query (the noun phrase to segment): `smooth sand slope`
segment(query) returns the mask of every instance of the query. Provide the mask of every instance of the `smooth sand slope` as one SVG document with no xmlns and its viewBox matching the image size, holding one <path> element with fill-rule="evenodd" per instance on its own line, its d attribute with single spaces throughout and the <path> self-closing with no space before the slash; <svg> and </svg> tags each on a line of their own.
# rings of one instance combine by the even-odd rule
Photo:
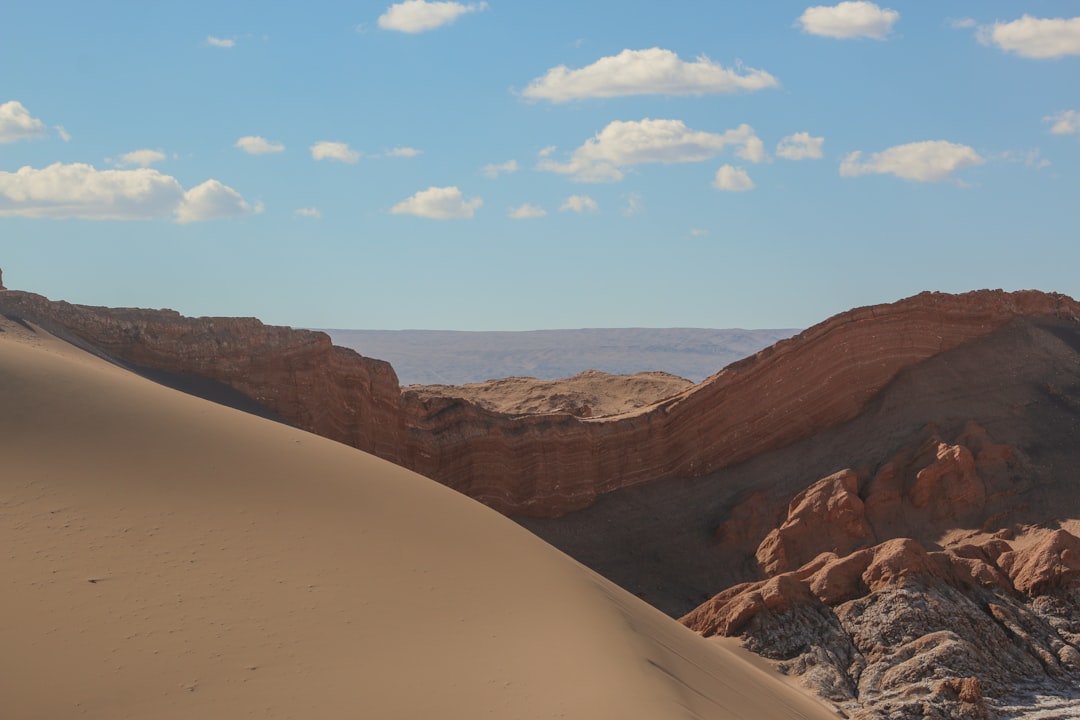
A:
<svg viewBox="0 0 1080 720">
<path fill-rule="evenodd" d="M 556 551 L 501 516 L 433 482 L 348 447 L 163 388 L 42 333 L 0 318 L 0 608 L 0 716 L 19 720 L 77 718 L 553 718 L 827 718 L 836 716 L 730 649 L 701 638 Z"/>
</svg>

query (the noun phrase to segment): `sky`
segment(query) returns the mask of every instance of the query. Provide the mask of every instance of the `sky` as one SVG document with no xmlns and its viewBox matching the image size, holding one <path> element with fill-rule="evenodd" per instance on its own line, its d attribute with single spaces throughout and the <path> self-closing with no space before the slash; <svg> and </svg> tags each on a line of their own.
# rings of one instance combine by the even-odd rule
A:
<svg viewBox="0 0 1080 720">
<path fill-rule="evenodd" d="M 892 301 L 926 290 L 1035 289 L 1080 295 L 1080 9 L 1074 1 L 841 2 L 827 6 L 785 1 L 461 2 L 139 2 L 7 2 L 0 10 L 0 265 L 5 285 L 81 304 L 172 308 L 190 316 L 255 316 L 271 324 L 327 328 L 501 330 L 600 327 L 803 328 L 852 307 Z"/>
</svg>

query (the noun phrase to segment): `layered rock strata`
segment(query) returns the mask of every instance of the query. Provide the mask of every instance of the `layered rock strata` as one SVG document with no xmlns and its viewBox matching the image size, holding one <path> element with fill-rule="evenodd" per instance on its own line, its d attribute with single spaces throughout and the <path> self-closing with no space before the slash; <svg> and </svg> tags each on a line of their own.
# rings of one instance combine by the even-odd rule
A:
<svg viewBox="0 0 1080 720">
<path fill-rule="evenodd" d="M 178 373 L 193 373 L 229 384 L 300 427 L 374 453 L 455 488 L 503 512 L 551 517 L 590 505 L 600 494 L 632 485 L 671 478 L 699 476 L 789 444 L 854 418 L 871 398 L 906 367 L 998 329 L 1017 316 L 1051 317 L 1077 321 L 1080 305 L 1065 296 L 1030 292 L 983 291 L 959 295 L 925 293 L 893 304 L 850 310 L 728 367 L 693 388 L 646 407 L 612 417 L 583 419 L 569 414 L 508 415 L 490 411 L 460 397 L 403 395 L 390 366 L 333 346 L 322 333 L 267 327 L 253 319 L 187 318 L 170 311 L 116 310 L 69 305 L 26 293 L 8 291 L 0 304 L 1 311 L 61 330 L 130 363 Z"/>
</svg>

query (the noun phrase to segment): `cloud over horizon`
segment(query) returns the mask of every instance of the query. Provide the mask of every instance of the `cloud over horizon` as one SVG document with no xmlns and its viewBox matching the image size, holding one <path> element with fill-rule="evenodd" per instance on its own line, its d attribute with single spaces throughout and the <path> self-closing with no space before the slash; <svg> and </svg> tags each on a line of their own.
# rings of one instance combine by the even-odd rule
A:
<svg viewBox="0 0 1080 720">
<path fill-rule="evenodd" d="M 472 219 L 477 209 L 482 206 L 483 200 L 477 197 L 466 200 L 457 186 L 441 187 L 433 186 L 417 193 L 392 207 L 390 211 L 393 214 L 407 214 L 436 220 L 459 219 Z"/>
<path fill-rule="evenodd" d="M 874 3 L 863 0 L 844 1 L 834 6 L 815 6 L 807 8 L 797 20 L 805 33 L 838 39 L 869 38 L 877 40 L 885 40 L 890 33 L 894 24 L 900 17 L 899 12 L 891 9 L 883 9 Z"/>
<path fill-rule="evenodd" d="M 27 109 L 18 101 L 12 100 L 0 104 L 0 143 L 12 143 L 17 141 L 41 138 L 47 136 L 47 129 L 43 121 L 33 117 Z"/>
<path fill-rule="evenodd" d="M 862 152 L 858 150 L 847 155 L 840 165 L 840 175 L 846 177 L 854 177 L 866 174 L 891 174 L 902 179 L 919 182 L 943 182 L 953 180 L 953 173 L 960 169 L 984 164 L 985 160 L 970 146 L 938 140 L 917 142 L 895 146 L 874 154 L 865 162 L 861 160 Z"/>
<path fill-rule="evenodd" d="M 521 94 L 525 97 L 560 103 L 578 99 L 644 95 L 698 95 L 744 91 L 750 92 L 780 86 L 775 77 L 763 70 L 742 67 L 739 63 L 734 69 L 725 68 L 702 55 L 692 62 L 683 61 L 673 51 L 654 47 L 641 50 L 625 49 L 616 55 L 604 57 L 585 67 L 573 71 L 564 65 L 549 69 L 544 75 L 531 81 Z"/>
<path fill-rule="evenodd" d="M 210 179 L 186 191 L 175 178 L 150 168 L 127 170 L 99 170 L 86 163 L 55 163 L 40 170 L 26 165 L 15 172 L 0 172 L 0 215 L 58 219 L 71 218 L 102 220 L 144 220 L 172 217 L 179 224 L 254 213 L 261 211 L 261 206 L 251 207 L 238 192 L 214 179 Z"/>
<path fill-rule="evenodd" d="M 342 142 L 320 141 L 310 146 L 311 157 L 315 160 L 322 160 L 326 159 L 339 161 L 349 164 L 355 164 L 361 157 L 361 153 L 350 148 L 347 143 Z"/>
<path fill-rule="evenodd" d="M 405 0 L 403 2 L 392 5 L 378 18 L 377 23 L 381 29 L 410 33 L 418 33 L 428 31 L 453 23 L 460 16 L 485 10 L 487 6 L 486 2 L 466 5 L 458 2 L 428 2 L 424 0 Z"/>
<path fill-rule="evenodd" d="M 538 169 L 572 176 L 573 180 L 584 182 L 615 182 L 624 178 L 622 168 L 649 163 L 671 164 L 703 161 L 716 156 L 729 146 L 735 146 L 738 157 L 757 163 L 765 159 L 764 145 L 751 126 L 744 124 L 720 134 L 691 130 L 679 119 L 645 119 L 638 121 L 614 121 L 574 151 L 567 162 L 560 163 L 550 158 L 550 153 L 541 157 Z"/>
<path fill-rule="evenodd" d="M 1025 14 L 1020 19 L 1006 23 L 996 22 L 992 25 L 979 27 L 976 36 L 981 44 L 995 46 L 1004 51 L 1014 53 L 1022 57 L 1034 59 L 1054 59 L 1072 55 L 1080 55 L 1080 17 L 1070 18 L 1036 18 Z"/>
</svg>

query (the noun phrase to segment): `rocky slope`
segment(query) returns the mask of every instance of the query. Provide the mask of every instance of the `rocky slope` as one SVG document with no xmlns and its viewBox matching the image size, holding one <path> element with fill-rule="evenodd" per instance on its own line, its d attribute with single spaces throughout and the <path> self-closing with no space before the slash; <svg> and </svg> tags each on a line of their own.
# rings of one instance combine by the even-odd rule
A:
<svg viewBox="0 0 1080 720">
<path fill-rule="evenodd" d="M 691 381 L 663 372 L 645 372 L 628 375 L 616 375 L 593 370 L 589 370 L 564 379 L 547 380 L 530 377 L 510 377 L 460 385 L 408 385 L 403 391 L 422 403 L 430 402 L 437 397 L 451 397 L 463 399 L 489 411 L 510 415 L 564 413 L 583 418 L 610 416 L 638 409 L 685 391 L 693 385 Z"/>
<path fill-rule="evenodd" d="M 1012 293 L 984 291 L 957 296 L 926 293 L 894 304 L 851 310 L 730 366 L 700 384 L 658 403 L 613 417 L 580 418 L 570 414 L 507 416 L 459 398 L 402 394 L 391 366 L 333 346 L 325 334 L 264 326 L 254 319 L 186 318 L 170 311 L 122 310 L 76 306 L 21 292 L 7 291 L 0 295 L 0 312 L 51 326 L 128 363 L 174 373 L 191 373 L 228 384 L 298 426 L 363 449 L 427 475 L 507 513 L 552 516 L 589 506 L 602 494 L 627 486 L 667 479 L 702 476 L 790 444 L 852 419 L 901 370 L 949 349 L 991 333 L 1017 317 L 1077 318 L 1080 307 L 1068 297 L 1031 292 Z"/>
</svg>

